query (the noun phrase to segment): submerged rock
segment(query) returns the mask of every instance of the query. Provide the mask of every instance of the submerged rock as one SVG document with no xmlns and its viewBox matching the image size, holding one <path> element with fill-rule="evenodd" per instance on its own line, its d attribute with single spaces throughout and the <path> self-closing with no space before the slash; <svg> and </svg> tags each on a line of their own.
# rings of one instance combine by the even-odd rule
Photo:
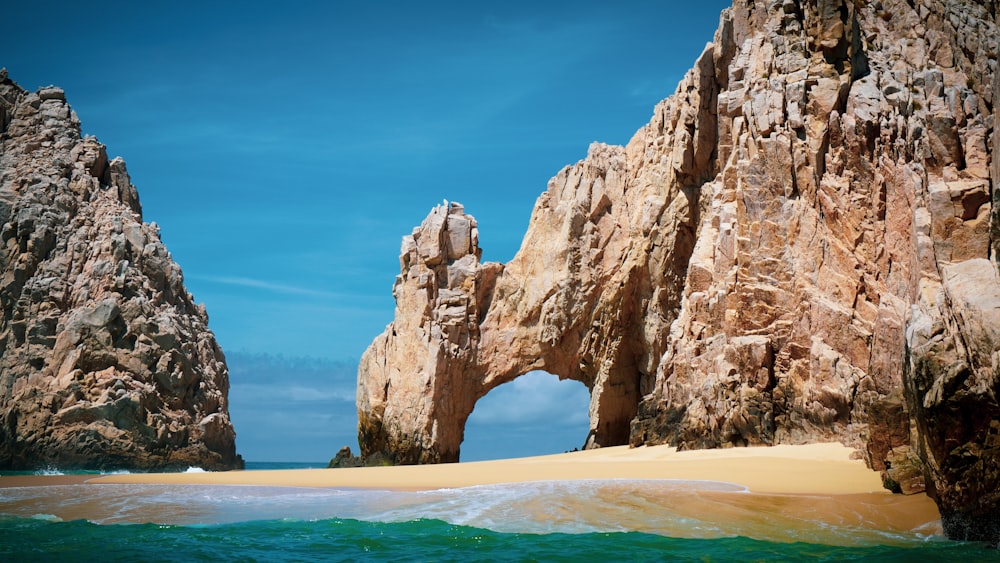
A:
<svg viewBox="0 0 1000 563">
<path fill-rule="evenodd" d="M 0 72 L 0 322 L 0 469 L 28 469 L 41 467 L 166 469 L 199 466 L 210 470 L 242 467 L 228 410 L 228 373 L 224 356 L 208 326 L 207 313 L 184 288 L 182 272 L 160 240 L 157 225 L 143 222 L 138 195 L 120 158 L 109 160 L 105 147 L 92 137 L 81 138 L 79 121 L 59 88 L 47 87 L 30 94 L 11 81 L 4 70 Z"/>
<path fill-rule="evenodd" d="M 403 242 L 395 319 L 366 351 L 358 371 L 359 438 L 364 455 L 381 450 L 402 463 L 456 461 L 467 418 L 480 396 L 533 369 L 584 382 L 591 391 L 589 447 L 670 443 L 683 449 L 839 440 L 862 451 L 867 463 L 902 491 L 926 491 L 938 502 L 949 537 L 1000 541 L 1000 278 L 996 272 L 1000 246 L 1000 150 L 997 59 L 998 7 L 996 0 L 738 1 L 723 13 L 717 33 L 673 95 L 656 106 L 652 119 L 623 147 L 593 144 L 585 160 L 561 170 L 537 201 L 521 250 L 508 264 L 481 263 L 475 220 L 456 204 L 440 206 Z"/>
</svg>

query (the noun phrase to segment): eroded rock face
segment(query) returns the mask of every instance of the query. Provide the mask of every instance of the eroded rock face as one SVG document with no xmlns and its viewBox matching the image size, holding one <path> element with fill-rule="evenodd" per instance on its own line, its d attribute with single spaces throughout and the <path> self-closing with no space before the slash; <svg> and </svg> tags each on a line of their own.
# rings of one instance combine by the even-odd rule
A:
<svg viewBox="0 0 1000 563">
<path fill-rule="evenodd" d="M 967 0 L 854 2 L 827 0 L 738 2 L 721 17 L 720 30 L 673 95 L 655 108 L 653 119 L 624 147 L 593 145 L 585 160 L 560 172 L 537 201 L 522 248 L 510 264 L 480 264 L 478 247 L 450 246 L 451 218 L 475 225 L 459 207 L 438 207 L 403 247 L 402 273 L 396 285 L 396 319 L 365 353 L 359 373 L 360 436 L 363 453 L 390 451 L 402 462 L 455 461 L 465 421 L 479 396 L 534 368 L 581 381 L 591 389 L 589 446 L 671 443 L 685 449 L 836 440 L 858 448 L 887 483 L 911 493 L 925 489 L 938 501 L 949 536 L 1000 541 L 1000 279 L 996 273 L 1000 234 L 998 142 L 997 2 Z"/>
<path fill-rule="evenodd" d="M 25 469 L 41 467 L 163 469 L 195 465 L 210 469 L 242 467 L 227 406 L 228 372 L 223 355 L 207 325 L 207 315 L 184 288 L 181 271 L 160 240 L 157 225 L 143 223 L 138 196 L 120 157 L 109 161 L 104 146 L 92 138 L 80 138 L 80 126 L 61 89 L 50 87 L 28 94 L 0 71 L 0 332 L 0 468 Z"/>
</svg>

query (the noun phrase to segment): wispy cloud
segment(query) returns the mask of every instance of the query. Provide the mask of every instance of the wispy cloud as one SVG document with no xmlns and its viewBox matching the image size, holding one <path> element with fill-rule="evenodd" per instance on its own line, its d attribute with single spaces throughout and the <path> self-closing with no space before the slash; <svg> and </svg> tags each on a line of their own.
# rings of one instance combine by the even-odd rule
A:
<svg viewBox="0 0 1000 563">
<path fill-rule="evenodd" d="M 516 455 L 538 455 L 562 452 L 583 445 L 589 429 L 589 393 L 583 384 L 572 381 L 559 381 L 555 376 L 542 372 L 532 372 L 492 391 L 478 402 L 466 425 L 464 440 L 461 446 L 461 459 L 466 461 L 501 458 Z"/>
<path fill-rule="evenodd" d="M 589 420 L 589 392 L 582 384 L 573 381 L 559 380 L 553 375 L 543 372 L 532 372 L 522 376 L 510 383 L 500 386 L 478 402 L 467 424 L 473 426 L 488 426 L 505 427 L 528 426 L 543 424 L 549 426 L 586 426 Z"/>
<path fill-rule="evenodd" d="M 355 401 L 355 392 L 353 387 L 347 388 L 333 388 L 334 383 L 326 383 L 326 387 L 290 384 L 284 381 L 275 381 L 268 384 L 239 382 L 233 386 L 233 394 L 242 401 L 253 402 L 275 406 L 279 404 L 294 403 L 322 403 L 330 407 L 335 403 L 348 403 L 352 408 Z"/>
<path fill-rule="evenodd" d="M 345 294 L 292 285 L 245 277 L 231 276 L 221 276 L 197 274 L 188 276 L 188 279 L 217 284 L 256 289 L 264 291 L 289 295 L 295 295 L 334 299 L 340 299 L 351 298 Z"/>
</svg>

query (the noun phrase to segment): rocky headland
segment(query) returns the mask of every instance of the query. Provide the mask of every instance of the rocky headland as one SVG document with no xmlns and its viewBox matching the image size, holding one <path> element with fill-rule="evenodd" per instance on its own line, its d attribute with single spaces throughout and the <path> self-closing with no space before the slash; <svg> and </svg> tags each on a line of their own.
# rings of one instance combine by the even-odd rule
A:
<svg viewBox="0 0 1000 563">
<path fill-rule="evenodd" d="M 229 381 L 225 358 L 208 326 L 207 313 L 184 288 L 182 272 L 160 240 L 157 225 L 144 223 L 138 196 L 121 158 L 109 159 L 105 147 L 93 138 L 81 137 L 80 123 L 60 88 L 48 87 L 32 93 L 22 89 L 1 70 L 0 75 L 0 403 L 0 468 L 176 469 L 195 465 L 211 470 L 242 467 L 227 406 Z"/>
<path fill-rule="evenodd" d="M 401 464 L 457 461 L 466 420 L 480 397 L 532 369 L 583 382 L 591 390 L 589 447 L 670 443 L 682 449 L 838 441 L 856 448 L 894 491 L 927 493 L 937 502 L 949 537 L 1000 542 L 1000 197 L 998 36 L 997 0 L 766 0 L 738 0 L 722 14 L 718 32 L 673 94 L 655 107 L 652 119 L 624 147 L 592 144 L 585 159 L 560 171 L 537 201 L 520 251 L 508 264 L 482 263 L 476 221 L 455 203 L 438 206 L 402 243 L 394 320 L 361 358 L 358 385 L 359 439 L 363 456 L 382 452 Z"/>
</svg>

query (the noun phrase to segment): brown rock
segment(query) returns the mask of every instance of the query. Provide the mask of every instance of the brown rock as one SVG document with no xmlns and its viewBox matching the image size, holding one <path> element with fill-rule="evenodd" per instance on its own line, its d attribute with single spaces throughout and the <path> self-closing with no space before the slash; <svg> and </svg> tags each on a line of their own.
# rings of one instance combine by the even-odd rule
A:
<svg viewBox="0 0 1000 563">
<path fill-rule="evenodd" d="M 893 491 L 908 495 L 926 492 L 925 469 L 924 465 L 915 452 L 908 446 L 900 446 L 899 448 L 892 450 L 886 459 L 886 467 L 883 473 L 886 488 Z"/>
<path fill-rule="evenodd" d="M 210 469 L 241 468 L 227 407 L 228 375 L 224 357 L 207 325 L 207 316 L 186 291 L 181 272 L 161 242 L 156 226 L 143 223 L 138 198 L 121 159 L 109 160 L 104 146 L 92 138 L 81 138 L 79 124 L 60 88 L 50 87 L 28 94 L 1 73 L 0 85 L 0 289 L 0 468 L 23 469 L 42 467 L 164 469 L 195 465 Z"/>
<path fill-rule="evenodd" d="M 508 264 L 480 263 L 476 223 L 457 203 L 437 207 L 402 245 L 401 274 L 395 283 L 396 319 L 361 357 L 358 399 L 362 456 L 384 450 L 400 463 L 457 461 L 466 420 L 478 399 L 493 388 L 531 370 L 540 369 L 585 383 L 592 391 L 590 446 L 627 444 L 630 424 L 642 394 L 642 378 L 651 378 L 666 339 L 669 318 L 676 312 L 683 280 L 683 265 L 691 251 L 699 203 L 686 186 L 703 182 L 709 173 L 716 120 L 713 52 L 707 49 L 682 83 L 684 98 L 661 103 L 652 123 L 638 133 L 627 148 L 592 145 L 587 159 L 562 171 L 537 201 L 522 251 Z M 670 157 L 660 158 L 655 151 L 667 151 Z M 663 139 L 675 139 L 667 148 Z"/>
<path fill-rule="evenodd" d="M 997 135 L 997 4 L 996 0 L 738 2 L 724 13 L 716 36 L 672 97 L 662 102 L 625 148 L 593 144 L 586 159 L 560 172 L 537 201 L 521 251 L 509 264 L 480 264 L 475 246 L 463 257 L 442 249 L 448 230 L 445 217 L 462 211 L 438 207 L 404 247 L 395 321 L 367 350 L 359 371 L 360 440 L 363 452 L 388 451 L 403 462 L 455 461 L 467 417 L 479 396 L 534 368 L 584 382 L 591 391 L 589 446 L 668 443 L 687 448 L 837 440 L 862 450 L 868 463 L 904 491 L 926 490 L 938 501 L 949 536 L 1000 542 L 1000 305 Z"/>
</svg>

